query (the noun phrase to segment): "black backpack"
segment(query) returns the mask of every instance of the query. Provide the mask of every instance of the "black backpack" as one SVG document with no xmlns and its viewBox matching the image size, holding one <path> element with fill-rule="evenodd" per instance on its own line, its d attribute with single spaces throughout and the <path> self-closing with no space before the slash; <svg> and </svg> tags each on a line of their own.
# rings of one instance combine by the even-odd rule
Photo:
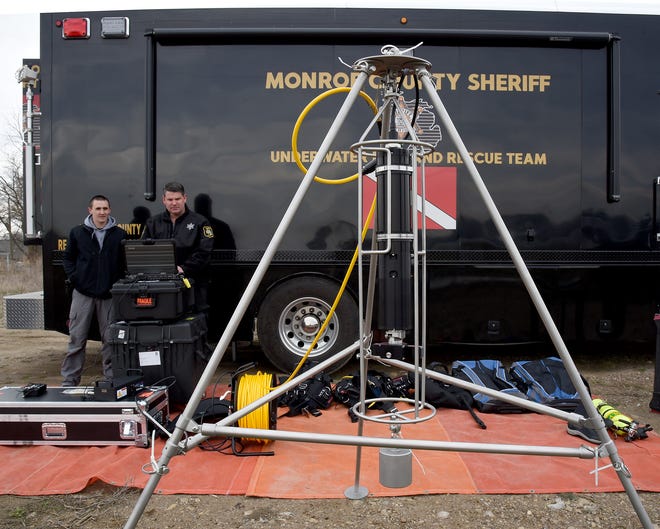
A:
<svg viewBox="0 0 660 529">
<path fill-rule="evenodd" d="M 228 416 L 231 412 L 231 402 L 227 400 L 213 397 L 201 400 L 192 416 L 192 420 L 198 424 L 205 423 L 216 423 Z M 171 435 L 174 432 L 178 416 L 171 418 L 168 417 L 164 427 Z M 168 438 L 162 430 L 159 435 L 163 438 Z"/>
<path fill-rule="evenodd" d="M 481 428 L 485 429 L 486 425 L 476 414 L 473 409 L 474 401 L 472 394 L 467 390 L 440 381 L 426 376 L 425 387 L 425 401 L 437 408 L 438 407 L 467 410 Z M 447 367 L 437 361 L 429 364 L 428 369 L 442 374 L 448 374 Z M 408 377 L 410 381 L 411 387 L 414 386 L 415 373 L 409 373 Z"/>
</svg>

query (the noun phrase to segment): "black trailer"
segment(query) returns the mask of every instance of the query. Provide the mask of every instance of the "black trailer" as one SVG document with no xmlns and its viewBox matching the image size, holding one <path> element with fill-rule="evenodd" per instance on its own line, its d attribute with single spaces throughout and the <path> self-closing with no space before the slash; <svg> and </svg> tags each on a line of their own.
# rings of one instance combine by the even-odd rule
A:
<svg viewBox="0 0 660 529">
<path fill-rule="evenodd" d="M 67 305 L 61 259 L 69 228 L 81 221 L 88 198 L 99 192 L 111 198 L 113 214 L 132 237 L 139 238 L 145 217 L 161 211 L 161 185 L 174 179 L 186 185 L 189 206 L 209 217 L 216 227 L 216 248 L 212 259 L 211 335 L 220 335 L 302 176 L 292 151 L 293 128 L 308 103 L 332 89 L 351 86 L 351 63 L 390 44 L 403 49 L 424 43 L 414 52 L 430 62 L 437 90 L 470 151 L 566 342 L 653 342 L 660 258 L 659 190 L 660 84 L 660 16 L 645 14 L 625 14 L 417 9 L 395 9 L 224 9 L 92 12 L 41 14 L 40 98 L 41 102 L 41 157 L 35 188 L 34 237 L 43 244 L 45 328 L 66 332 Z M 402 81 L 402 96 L 412 112 L 416 106 L 419 137 L 436 146 L 425 162 L 433 183 L 427 191 L 429 292 L 428 337 L 430 343 L 503 343 L 547 341 L 546 332 L 452 144 L 442 141 L 442 131 L 415 85 Z M 272 363 L 286 369 L 302 356 L 331 305 L 357 242 L 357 183 L 339 185 L 314 184 L 289 230 L 236 338 L 251 341 L 255 331 Z M 333 146 L 319 176 L 337 180 L 356 172 L 357 161 L 349 149 L 373 117 L 368 103 L 357 105 Z M 320 99 L 305 116 L 296 135 L 301 164 L 309 165 L 344 97 L 340 93 Z M 358 326 L 355 282 L 313 354 L 321 358 L 356 340 Z M 378 86 L 369 85 L 369 96 L 378 99 Z"/>
</svg>

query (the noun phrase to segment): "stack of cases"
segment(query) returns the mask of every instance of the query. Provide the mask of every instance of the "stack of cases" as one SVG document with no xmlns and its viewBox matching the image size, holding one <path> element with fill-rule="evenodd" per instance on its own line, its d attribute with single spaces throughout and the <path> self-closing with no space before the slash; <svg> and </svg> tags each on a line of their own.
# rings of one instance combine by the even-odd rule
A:
<svg viewBox="0 0 660 529">
<path fill-rule="evenodd" d="M 110 326 L 108 339 L 113 351 L 113 371 L 115 377 L 131 376 L 142 372 L 144 385 L 161 384 L 169 385 L 169 398 L 172 403 L 186 403 L 192 394 L 208 360 L 207 332 L 206 317 L 202 314 L 192 314 L 173 322 L 167 323 L 156 321 L 122 321 L 114 323 Z"/>
</svg>

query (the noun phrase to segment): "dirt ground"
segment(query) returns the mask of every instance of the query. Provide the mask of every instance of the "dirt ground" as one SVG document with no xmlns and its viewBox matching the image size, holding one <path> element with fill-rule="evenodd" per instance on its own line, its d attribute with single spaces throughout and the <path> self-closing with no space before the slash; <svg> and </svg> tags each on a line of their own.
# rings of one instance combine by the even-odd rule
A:
<svg viewBox="0 0 660 529">
<path fill-rule="evenodd" d="M 642 526 L 625 493 L 571 494 L 549 495 L 445 495 L 379 498 L 359 500 L 283 500 L 237 496 L 193 495 L 153 496 L 136 527 L 143 529 L 189 528 L 249 529 L 352 527 L 380 529 L 431 527 L 458 529 L 484 528 L 489 529 L 626 529 Z M 56 529 L 61 528 L 107 529 L 124 527 L 138 498 L 139 491 L 96 484 L 80 493 L 71 495 L 35 497 L 0 496 L 0 528 Z M 655 351 L 651 348 L 634 351 L 612 349 L 572 355 L 593 391 L 623 412 L 644 423 L 660 428 L 660 415 L 649 410 L 654 381 Z M 59 367 L 66 344 L 66 337 L 53 332 L 0 329 L 0 385 L 18 386 L 31 382 L 44 382 L 50 385 L 59 385 Z M 91 343 L 83 383 L 92 383 L 101 373 L 98 343 Z M 657 529 L 660 525 L 660 494 L 641 493 L 642 504 Z M 437 351 L 431 359 L 449 363 L 466 352 Z M 532 357 L 521 350 L 496 356 L 504 362 Z M 242 359 L 262 360 L 255 348 L 244 348 Z M 237 364 L 222 360 L 221 369 L 230 373 Z"/>
</svg>

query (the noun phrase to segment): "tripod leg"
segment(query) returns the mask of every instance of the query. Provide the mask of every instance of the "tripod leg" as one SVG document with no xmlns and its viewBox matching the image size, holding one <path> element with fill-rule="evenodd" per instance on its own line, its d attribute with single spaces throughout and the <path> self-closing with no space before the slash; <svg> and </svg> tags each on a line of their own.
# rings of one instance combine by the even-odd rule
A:
<svg viewBox="0 0 660 529">
<path fill-rule="evenodd" d="M 243 294 L 204 371 L 188 403 L 177 421 L 176 428 L 172 436 L 167 442 L 158 463 L 158 469 L 165 469 L 171 458 L 180 451 L 178 445 L 184 436 L 185 428 L 190 422 L 207 386 L 211 383 L 216 370 L 255 294 L 291 222 L 333 142 L 340 128 L 357 98 L 362 87 L 368 79 L 368 74 L 364 69 L 359 74 L 316 154 L 279 224 Z M 162 471 L 157 471 L 150 478 L 124 528 L 134 529 L 146 507 L 162 475 Z"/>
<path fill-rule="evenodd" d="M 359 354 L 361 387 L 360 388 L 361 414 L 365 413 L 364 402 L 366 395 L 366 386 L 363 387 L 362 380 L 366 385 L 367 362 L 365 355 L 365 345 L 366 333 L 370 332 L 374 302 L 377 265 L 377 256 L 374 252 L 370 256 L 369 274 L 367 283 L 366 308 L 364 308 L 363 292 L 364 288 L 362 255 L 360 252 L 358 263 L 359 287 L 359 320 L 360 343 Z M 345 490 L 345 496 L 350 499 L 362 499 L 368 495 L 368 489 L 360 485 L 362 454 L 362 448 L 359 444 L 356 448 L 356 461 L 353 485 Z M 377 247 L 376 233 L 377 221 L 375 215 L 373 221 L 374 225 L 371 250 L 374 251 Z M 360 416 L 358 420 L 357 436 L 362 437 L 364 430 L 364 419 Z M 361 214 L 358 219 L 358 227 L 361 223 Z M 361 236 L 360 229 L 357 237 Z"/>
<path fill-rule="evenodd" d="M 481 196 L 493 222 L 538 312 L 553 343 L 567 370 L 568 374 L 582 401 L 593 424 L 598 424 L 596 431 L 602 444 L 606 447 L 611 461 L 636 513 L 645 529 L 653 529 L 653 525 L 641 502 L 638 494 L 632 484 L 629 474 L 608 434 L 603 420 L 594 406 L 590 395 L 542 298 L 490 194 L 441 100 L 426 68 L 420 67 L 417 73 L 439 116 L 441 121 L 460 154 L 469 173 Z"/>
</svg>

